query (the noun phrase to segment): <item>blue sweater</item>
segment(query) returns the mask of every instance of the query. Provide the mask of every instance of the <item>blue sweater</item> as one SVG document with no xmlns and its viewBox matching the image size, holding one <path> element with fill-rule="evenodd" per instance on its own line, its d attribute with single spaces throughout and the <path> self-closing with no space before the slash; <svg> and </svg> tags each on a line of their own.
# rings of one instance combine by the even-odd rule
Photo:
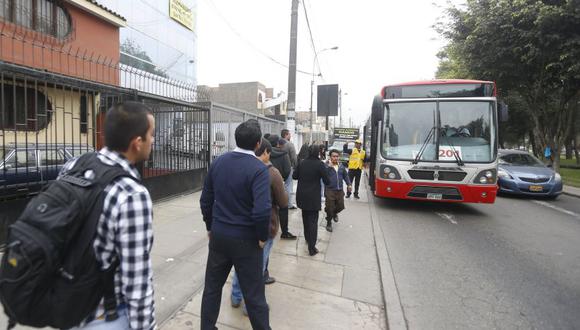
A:
<svg viewBox="0 0 580 330">
<path fill-rule="evenodd" d="M 267 166 L 254 156 L 237 152 L 228 152 L 213 161 L 205 180 L 200 202 L 204 222 L 208 231 L 234 238 L 267 241 L 269 234 L 270 217 L 272 204 L 271 200 L 269 172 Z"/>
<path fill-rule="evenodd" d="M 347 185 L 352 185 L 347 171 L 343 165 L 339 163 L 338 173 L 330 164 L 326 168 L 330 182 L 326 187 L 331 190 L 343 190 L 343 181 L 347 183 Z"/>
</svg>

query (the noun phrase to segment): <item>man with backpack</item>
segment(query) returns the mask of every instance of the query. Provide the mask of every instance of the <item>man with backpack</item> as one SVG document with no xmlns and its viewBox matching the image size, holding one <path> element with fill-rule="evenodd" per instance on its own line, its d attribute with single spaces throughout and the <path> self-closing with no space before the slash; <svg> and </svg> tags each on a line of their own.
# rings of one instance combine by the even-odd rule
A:
<svg viewBox="0 0 580 330">
<path fill-rule="evenodd" d="M 152 202 L 148 191 L 142 184 L 135 165 L 149 158 L 154 137 L 155 120 L 149 109 L 143 104 L 136 102 L 126 102 L 113 106 L 107 113 L 104 125 L 106 147 L 97 152 L 85 154 L 65 165 L 58 179 L 49 185 L 47 189 L 30 201 L 23 213 L 11 228 L 8 240 L 9 244 L 0 269 L 0 297 L 13 327 L 17 323 L 38 327 L 98 329 L 154 329 L 156 325 L 154 314 L 153 278 L 150 253 L 153 241 L 152 214 Z"/>
</svg>

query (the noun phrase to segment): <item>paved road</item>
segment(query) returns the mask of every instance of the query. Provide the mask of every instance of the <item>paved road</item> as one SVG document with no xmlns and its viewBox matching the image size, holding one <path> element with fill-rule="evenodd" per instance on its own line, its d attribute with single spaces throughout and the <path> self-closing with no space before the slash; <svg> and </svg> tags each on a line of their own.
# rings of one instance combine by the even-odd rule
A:
<svg viewBox="0 0 580 330">
<path fill-rule="evenodd" d="M 375 200 L 375 205 L 386 243 L 407 324 L 410 329 L 491 329 L 580 329 L 580 199 L 562 195 L 557 201 L 500 198 L 492 205 L 420 203 L 394 200 Z"/>
</svg>

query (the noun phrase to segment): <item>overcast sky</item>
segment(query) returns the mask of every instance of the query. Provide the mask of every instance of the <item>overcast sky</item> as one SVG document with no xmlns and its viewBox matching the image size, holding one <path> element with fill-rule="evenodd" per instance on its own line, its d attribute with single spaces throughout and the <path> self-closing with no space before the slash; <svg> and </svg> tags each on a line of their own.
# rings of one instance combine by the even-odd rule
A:
<svg viewBox="0 0 580 330">
<path fill-rule="evenodd" d="M 373 96 L 386 84 L 434 78 L 438 60 L 436 55 L 445 43 L 431 27 L 442 14 L 442 9 L 433 3 L 444 4 L 445 0 L 363 0 L 355 1 L 333 0 L 302 0 L 299 7 L 298 46 L 298 70 L 312 72 L 314 56 L 305 18 L 304 5 L 306 8 L 317 51 L 337 45 L 339 49 L 319 53 L 320 67 L 323 77 L 315 79 L 316 84 L 339 84 L 343 92 L 343 111 L 350 110 L 350 114 L 357 122 L 361 122 L 368 116 Z M 228 82 L 260 81 L 268 87 L 274 87 L 275 93 L 282 91 L 287 92 L 288 69 L 267 57 L 288 65 L 291 0 L 199 0 L 197 12 L 198 58 L 198 83 L 213 86 Z M 311 75 L 297 73 L 297 111 L 309 110 Z"/>
</svg>

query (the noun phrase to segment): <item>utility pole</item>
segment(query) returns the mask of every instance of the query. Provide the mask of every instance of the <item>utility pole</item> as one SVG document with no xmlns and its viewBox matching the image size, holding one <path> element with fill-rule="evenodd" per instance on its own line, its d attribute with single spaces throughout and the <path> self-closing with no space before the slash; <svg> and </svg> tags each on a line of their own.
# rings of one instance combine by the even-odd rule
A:
<svg viewBox="0 0 580 330">
<path fill-rule="evenodd" d="M 287 129 L 291 132 L 291 136 L 294 137 L 295 133 L 295 120 L 296 98 L 296 81 L 297 59 L 297 37 L 298 15 L 298 10 L 299 0 L 292 0 L 291 13 L 290 47 L 289 62 L 288 88 L 287 121 Z"/>
</svg>

